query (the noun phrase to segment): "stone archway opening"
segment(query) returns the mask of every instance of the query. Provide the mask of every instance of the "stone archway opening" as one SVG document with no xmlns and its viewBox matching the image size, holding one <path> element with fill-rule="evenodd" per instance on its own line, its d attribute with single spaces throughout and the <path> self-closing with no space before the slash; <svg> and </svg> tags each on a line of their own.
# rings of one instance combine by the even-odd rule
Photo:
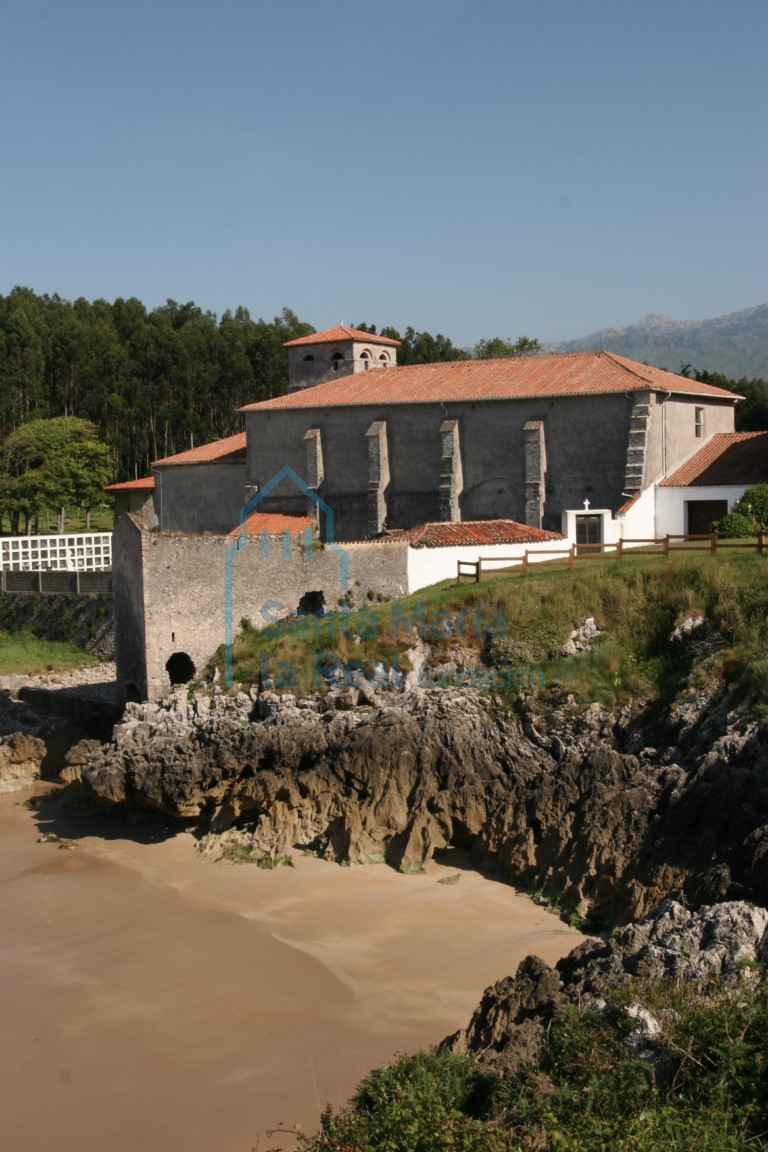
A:
<svg viewBox="0 0 768 1152">
<path fill-rule="evenodd" d="M 324 594 L 322 590 L 316 590 L 314 591 L 308 591 L 300 598 L 298 606 L 298 614 L 305 616 L 311 615 L 316 616 L 320 616 L 325 614 L 326 607 Z"/>
<path fill-rule="evenodd" d="M 195 666 L 190 656 L 184 652 L 177 652 L 172 654 L 165 666 L 172 686 L 188 683 L 194 679 L 196 671 Z"/>
</svg>

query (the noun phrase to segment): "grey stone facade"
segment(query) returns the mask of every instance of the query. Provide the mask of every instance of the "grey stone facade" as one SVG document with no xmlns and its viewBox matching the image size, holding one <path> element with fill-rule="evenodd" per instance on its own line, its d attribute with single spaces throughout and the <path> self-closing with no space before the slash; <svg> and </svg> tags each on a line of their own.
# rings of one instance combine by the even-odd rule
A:
<svg viewBox="0 0 768 1152">
<path fill-rule="evenodd" d="M 286 463 L 301 475 L 305 467 L 304 434 L 312 427 L 322 431 L 324 479 L 318 493 L 335 509 L 336 540 L 362 539 L 371 534 L 368 506 L 370 468 L 368 432 L 374 422 L 386 424 L 389 484 L 376 496 L 386 503 L 386 521 L 389 528 L 404 528 L 451 515 L 452 519 L 508 518 L 559 530 L 563 510 L 581 507 L 587 498 L 592 506 L 617 510 L 634 491 L 644 489 L 701 445 L 695 434 L 695 407 L 702 407 L 702 400 L 684 396 L 661 398 L 655 394 L 641 415 L 637 394 L 607 394 L 455 403 L 367 405 L 326 408 L 310 406 L 312 391 L 308 390 L 305 408 L 246 413 L 249 483 L 262 484 Z M 733 402 L 705 401 L 708 431 L 733 431 Z M 300 510 L 295 491 L 288 484 L 270 496 L 273 510 Z M 540 422 L 541 428 L 532 431 L 531 422 Z"/>
<path fill-rule="evenodd" d="M 137 517 L 126 514 L 116 526 L 113 547 L 115 557 L 113 581 L 117 627 L 116 652 L 118 683 L 127 699 L 156 699 L 170 688 L 169 661 L 186 655 L 199 675 L 225 640 L 227 611 L 236 633 L 244 617 L 258 628 L 296 614 L 306 593 L 320 593 L 325 607 L 332 610 L 347 600 L 364 607 L 370 592 L 396 597 L 407 592 L 407 543 L 394 543 L 305 548 L 300 538 L 288 543 L 278 538 L 270 539 L 266 550 L 262 541 L 215 534 L 162 533 L 145 528 Z M 227 579 L 228 564 L 231 572 L 231 586 Z"/>
</svg>

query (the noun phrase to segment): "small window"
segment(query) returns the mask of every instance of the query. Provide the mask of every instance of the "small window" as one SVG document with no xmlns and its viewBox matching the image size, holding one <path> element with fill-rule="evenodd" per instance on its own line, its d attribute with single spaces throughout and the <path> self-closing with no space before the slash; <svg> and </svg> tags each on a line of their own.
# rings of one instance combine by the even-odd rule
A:
<svg viewBox="0 0 768 1152">
<path fill-rule="evenodd" d="M 303 362 L 309 362 L 314 361 L 314 355 L 310 354 L 306 354 L 302 357 Z"/>
<path fill-rule="evenodd" d="M 705 433 L 705 409 L 701 407 L 695 407 L 695 438 L 702 438 Z"/>
<path fill-rule="evenodd" d="M 332 371 L 338 371 L 340 365 L 343 360 L 343 353 L 337 351 L 333 353 L 331 358 L 332 362 Z"/>
<path fill-rule="evenodd" d="M 364 364 L 365 369 L 368 370 L 370 366 L 371 354 L 367 350 L 363 350 L 360 357 Z"/>
<path fill-rule="evenodd" d="M 379 360 L 384 363 L 385 367 L 389 361 L 389 357 L 386 352 L 382 352 L 379 356 Z"/>
</svg>

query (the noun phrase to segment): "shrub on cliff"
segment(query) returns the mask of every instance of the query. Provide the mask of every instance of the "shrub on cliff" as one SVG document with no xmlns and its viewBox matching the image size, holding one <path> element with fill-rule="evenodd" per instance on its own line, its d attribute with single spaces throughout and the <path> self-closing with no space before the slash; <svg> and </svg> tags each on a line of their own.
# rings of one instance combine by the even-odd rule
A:
<svg viewBox="0 0 768 1152">
<path fill-rule="evenodd" d="M 485 1072 L 470 1056 L 431 1052 L 404 1057 L 373 1072 L 358 1089 L 349 1107 L 336 1114 L 327 1109 L 320 1134 L 300 1139 L 300 1152 L 446 1152 L 551 1149 L 566 1152 L 654 1152 L 663 1147 L 682 1152 L 731 1152 L 768 1147 L 768 999 L 764 982 L 745 982 L 734 990 L 712 989 L 708 995 L 699 994 L 690 982 L 639 980 L 605 993 L 605 1000 L 586 1010 L 572 1004 L 561 1010 L 542 1038 L 536 1060 L 511 1074 Z"/>
</svg>

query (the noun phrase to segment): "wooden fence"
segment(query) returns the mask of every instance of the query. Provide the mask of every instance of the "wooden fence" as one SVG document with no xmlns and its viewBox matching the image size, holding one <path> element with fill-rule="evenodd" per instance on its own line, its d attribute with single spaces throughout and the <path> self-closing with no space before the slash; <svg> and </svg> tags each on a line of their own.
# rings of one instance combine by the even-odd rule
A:
<svg viewBox="0 0 768 1152">
<path fill-rule="evenodd" d="M 476 561 L 457 560 L 457 583 L 467 576 L 479 584 L 484 573 L 503 572 L 518 567 L 523 575 L 528 574 L 532 556 L 536 558 L 533 562 L 552 564 L 558 560 L 539 561 L 538 557 L 563 557 L 563 566 L 573 570 L 578 562 L 594 559 L 613 559 L 621 562 L 624 555 L 659 555 L 665 557 L 676 551 L 704 551 L 714 555 L 721 549 L 753 549 L 761 553 L 765 550 L 768 533 L 760 531 L 750 534 L 711 533 L 704 535 L 668 534 L 664 537 L 648 539 L 626 539 L 611 543 L 573 545 L 565 549 L 561 548 L 526 550 L 522 556 L 480 558 Z"/>
</svg>

